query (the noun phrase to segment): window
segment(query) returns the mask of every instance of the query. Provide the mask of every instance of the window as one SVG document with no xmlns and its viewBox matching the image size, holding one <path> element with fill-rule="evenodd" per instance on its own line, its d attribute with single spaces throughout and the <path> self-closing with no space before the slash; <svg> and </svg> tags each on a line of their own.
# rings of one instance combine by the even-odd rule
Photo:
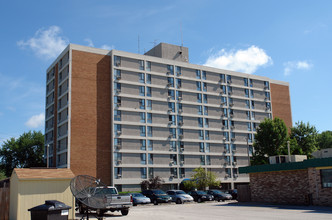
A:
<svg viewBox="0 0 332 220">
<path fill-rule="evenodd" d="M 209 155 L 207 155 L 206 158 L 206 163 L 207 165 L 211 165 L 211 160 Z"/>
<path fill-rule="evenodd" d="M 255 103 L 252 99 L 251 104 L 251 108 L 254 109 L 255 109 Z"/>
<path fill-rule="evenodd" d="M 147 84 L 151 84 L 151 74 L 146 74 L 146 82 Z"/>
<path fill-rule="evenodd" d="M 206 152 L 210 152 L 210 143 L 205 143 L 206 148 Z"/>
<path fill-rule="evenodd" d="M 253 131 L 256 131 L 256 127 L 257 127 L 256 123 L 253 123 L 252 125 Z"/>
<path fill-rule="evenodd" d="M 223 96 L 221 98 L 221 104 L 226 105 L 227 105 L 227 98 Z"/>
<path fill-rule="evenodd" d="M 175 95 L 174 90 L 168 90 L 168 95 L 169 99 L 174 100 L 175 100 Z"/>
<path fill-rule="evenodd" d="M 120 146 L 121 146 L 122 141 L 120 141 L 122 140 L 118 138 L 114 138 L 114 146 L 117 146 L 115 147 Z"/>
<path fill-rule="evenodd" d="M 176 149 L 176 141 L 170 141 L 169 143 L 170 147 L 170 151 L 174 151 L 175 153 Z"/>
<path fill-rule="evenodd" d="M 204 143 L 200 142 L 199 145 L 199 152 L 205 152 Z"/>
<path fill-rule="evenodd" d="M 145 104 L 147 104 L 146 107 L 147 110 L 152 110 L 152 100 L 146 100 L 147 103 Z"/>
<path fill-rule="evenodd" d="M 150 61 L 146 61 L 146 71 L 151 71 L 151 62 Z"/>
<path fill-rule="evenodd" d="M 320 175 L 321 174 L 322 187 L 325 188 L 332 188 L 332 169 L 321 169 Z"/>
<path fill-rule="evenodd" d="M 170 112 L 173 112 L 174 114 L 175 110 L 175 103 L 173 102 L 168 102 L 168 109 L 172 111 Z"/>
<path fill-rule="evenodd" d="M 146 154 L 145 153 L 141 153 L 140 156 L 141 160 L 141 164 L 146 164 Z"/>
<path fill-rule="evenodd" d="M 140 121 L 141 123 L 145 123 L 146 121 L 145 116 L 145 112 L 140 112 Z"/>
<path fill-rule="evenodd" d="M 122 160 L 122 154 L 117 152 L 115 152 L 114 155 L 114 161 L 117 162 Z"/>
<path fill-rule="evenodd" d="M 179 169 L 180 173 L 180 177 L 183 178 L 185 177 L 185 169 L 183 168 L 181 168 Z M 184 157 L 183 159 L 183 164 L 184 162 Z M 181 155 L 179 156 L 183 156 L 185 155 Z"/>
<path fill-rule="evenodd" d="M 236 138 L 236 134 L 233 132 L 231 132 L 231 139 L 235 139 Z"/>
<path fill-rule="evenodd" d="M 178 164 L 177 163 L 177 155 L 175 154 L 171 154 L 170 156 L 170 160 L 173 164 L 174 165 Z"/>
<path fill-rule="evenodd" d="M 255 112 L 252 112 L 251 117 L 252 120 L 255 120 Z"/>
<path fill-rule="evenodd" d="M 222 95 L 223 94 L 227 93 L 226 92 L 226 86 L 225 85 L 221 85 L 220 87 Z"/>
<path fill-rule="evenodd" d="M 198 82 L 196 82 L 196 87 L 197 91 L 201 91 L 201 82 L 196 81 Z"/>
<path fill-rule="evenodd" d="M 119 56 L 114 56 L 114 62 L 115 66 L 120 66 L 121 64 L 121 57 Z"/>
<path fill-rule="evenodd" d="M 205 80 L 206 80 L 206 71 L 202 71 L 202 79 Z"/>
<path fill-rule="evenodd" d="M 183 129 L 179 128 L 176 130 L 178 130 L 178 134 L 179 136 L 182 135 L 183 137 Z"/>
<path fill-rule="evenodd" d="M 148 176 L 149 174 L 149 178 L 154 178 L 154 172 L 153 168 L 148 168 L 149 172 Z"/>
<path fill-rule="evenodd" d="M 225 83 L 225 74 L 220 74 L 220 82 Z"/>
<path fill-rule="evenodd" d="M 115 81 L 114 86 L 114 93 L 118 93 L 121 92 L 121 84 L 120 83 L 116 83 Z"/>
<path fill-rule="evenodd" d="M 244 78 L 244 86 L 248 87 L 248 79 L 246 78 Z"/>
<path fill-rule="evenodd" d="M 247 122 L 247 130 L 250 131 L 251 131 L 251 123 L 249 122 Z"/>
<path fill-rule="evenodd" d="M 170 172 L 172 177 L 174 178 L 178 178 L 177 172 L 177 168 L 170 168 Z"/>
<path fill-rule="evenodd" d="M 266 106 L 266 110 L 271 110 L 271 103 L 270 102 L 266 102 L 265 104 Z"/>
<path fill-rule="evenodd" d="M 122 175 L 122 168 L 118 167 L 115 167 L 114 170 L 114 178 L 116 179 L 120 179 Z"/>
<path fill-rule="evenodd" d="M 198 115 L 203 115 L 202 110 L 202 106 L 197 106 L 198 110 Z"/>
<path fill-rule="evenodd" d="M 152 132 L 152 128 L 153 127 L 149 126 L 147 128 L 147 133 L 148 137 L 152 137 L 153 131 Z"/>
<path fill-rule="evenodd" d="M 199 138 L 200 140 L 204 140 L 204 135 L 203 130 L 199 130 L 198 132 Z"/>
<path fill-rule="evenodd" d="M 120 135 L 121 133 L 121 125 L 120 124 L 116 124 L 115 123 L 114 128 L 115 135 Z"/>
<path fill-rule="evenodd" d="M 168 85 L 166 86 L 170 87 L 174 87 L 174 79 L 175 78 L 171 77 L 166 78 L 168 79 Z"/>
<path fill-rule="evenodd" d="M 228 132 L 224 132 L 223 134 L 224 138 L 225 141 L 229 141 L 229 133 Z"/>
<path fill-rule="evenodd" d="M 238 168 L 234 168 L 232 169 L 234 178 L 238 177 Z"/>
<path fill-rule="evenodd" d="M 253 79 L 249 79 L 249 83 L 250 87 L 253 87 Z"/>
<path fill-rule="evenodd" d="M 233 91 L 232 93 L 232 87 L 231 86 L 227 86 L 228 94 L 231 95 L 232 95 Z"/>
<path fill-rule="evenodd" d="M 209 127 L 209 119 L 208 118 L 204 118 L 204 127 L 207 128 Z"/>
<path fill-rule="evenodd" d="M 147 87 L 147 94 L 145 94 L 149 97 L 153 96 L 152 95 L 152 92 L 151 87 Z"/>
<path fill-rule="evenodd" d="M 254 90 L 250 90 L 250 98 L 254 98 Z"/>
<path fill-rule="evenodd" d="M 173 75 L 174 75 L 174 66 L 170 65 L 167 65 L 167 70 L 168 74 Z M 181 73 L 181 68 L 180 71 Z"/>
<path fill-rule="evenodd" d="M 205 165 L 205 157 L 206 156 L 202 155 L 200 157 L 200 165 Z"/>
<path fill-rule="evenodd" d="M 147 123 L 152 123 L 152 113 L 147 113 Z"/>
<path fill-rule="evenodd" d="M 244 89 L 245 97 L 248 98 L 249 98 L 249 90 L 248 89 Z"/>
<path fill-rule="evenodd" d="M 176 67 L 176 74 L 177 76 L 181 75 L 181 67 L 177 66 Z"/>
<path fill-rule="evenodd" d="M 206 103 L 208 103 L 208 98 L 207 94 L 203 94 L 203 99 L 204 103 L 208 104 Z"/>
<path fill-rule="evenodd" d="M 228 117 L 228 113 L 226 108 L 223 108 L 223 113 L 222 113 L 224 117 Z"/>
<path fill-rule="evenodd" d="M 202 118 L 198 118 L 198 127 L 203 127 L 203 119 Z"/>
<path fill-rule="evenodd" d="M 247 137 L 248 143 L 252 143 L 252 134 L 247 134 L 248 136 Z"/>
<path fill-rule="evenodd" d="M 250 120 L 250 111 L 246 111 L 247 120 Z"/>
<path fill-rule="evenodd" d="M 121 121 L 121 111 L 119 110 L 114 110 L 114 121 Z"/>
<path fill-rule="evenodd" d="M 183 116 L 178 115 L 177 118 L 178 125 L 181 125 L 179 126 L 183 125 Z"/>
<path fill-rule="evenodd" d="M 140 136 L 146 137 L 144 136 L 146 136 L 146 127 L 144 126 L 140 126 Z"/>
<path fill-rule="evenodd" d="M 181 79 L 177 79 L 177 86 L 178 90 L 180 87 L 181 89 L 182 83 Z"/>
<path fill-rule="evenodd" d="M 142 150 L 146 150 L 146 140 L 142 140 L 141 138 L 140 143 L 140 149 Z"/>
<path fill-rule="evenodd" d="M 209 133 L 209 131 L 207 129 L 205 132 L 205 140 L 210 140 Z"/>
<path fill-rule="evenodd" d="M 176 129 L 174 128 L 169 128 L 169 133 L 171 137 L 172 138 L 176 138 Z"/>
<path fill-rule="evenodd" d="M 200 70 L 196 70 L 196 79 L 201 79 L 201 71 Z"/>
<path fill-rule="evenodd" d="M 182 98 L 182 92 L 177 90 L 176 92 L 177 100 L 180 100 L 181 102 Z"/>
<path fill-rule="evenodd" d="M 178 148 L 180 151 L 184 151 L 184 144 L 181 140 L 179 143 L 178 141 Z"/>
<path fill-rule="evenodd" d="M 175 115 L 169 115 L 169 123 L 172 123 L 170 124 L 175 125 Z"/>
<path fill-rule="evenodd" d="M 264 81 L 264 87 L 265 89 L 269 89 L 269 82 L 268 81 Z"/>
<path fill-rule="evenodd" d="M 177 103 L 177 107 L 178 113 L 182 113 L 183 109 L 182 108 L 182 104 L 181 103 Z"/>
<path fill-rule="evenodd" d="M 114 104 L 118 106 L 116 107 L 120 107 L 121 105 L 121 97 L 117 96 L 114 96 Z"/>
<path fill-rule="evenodd" d="M 153 141 L 152 140 L 148 140 L 147 143 L 149 152 L 150 151 L 154 150 L 153 149 Z"/>
<path fill-rule="evenodd" d="M 228 97 L 230 98 L 228 98 L 229 106 L 233 106 L 233 98 Z"/>
<path fill-rule="evenodd" d="M 141 83 L 145 83 L 145 74 L 143 73 L 139 73 L 139 82 Z"/>
<path fill-rule="evenodd" d="M 232 83 L 232 79 L 231 75 L 227 75 L 227 83 Z"/>
<path fill-rule="evenodd" d="M 234 112 L 233 109 L 229 109 L 229 117 L 233 117 L 234 116 Z"/>
<path fill-rule="evenodd" d="M 139 86 L 139 95 L 141 96 L 145 96 L 145 87 L 143 86 Z"/>
<path fill-rule="evenodd" d="M 226 120 L 222 120 L 222 126 L 226 129 L 228 129 L 228 121 Z"/>
<path fill-rule="evenodd" d="M 139 68 L 140 70 L 144 70 L 144 61 L 142 60 L 137 61 L 139 62 Z"/>
<path fill-rule="evenodd" d="M 147 168 L 140 168 L 141 172 L 141 177 L 142 179 L 146 179 L 147 177 L 147 170 L 146 172 Z"/>
<path fill-rule="evenodd" d="M 250 101 L 249 100 L 245 100 L 245 105 L 247 109 L 250 109 Z"/>
<path fill-rule="evenodd" d="M 197 101 L 198 103 L 202 103 L 202 94 L 198 93 L 197 96 Z"/>
<path fill-rule="evenodd" d="M 265 98 L 268 100 L 270 100 L 270 93 L 269 92 L 265 92 Z"/>
<path fill-rule="evenodd" d="M 145 109 L 145 100 L 144 99 L 140 99 L 139 101 L 139 105 L 140 109 Z"/>
<path fill-rule="evenodd" d="M 153 164 L 153 154 L 148 154 L 148 164 Z"/>
<path fill-rule="evenodd" d="M 208 107 L 206 106 L 204 106 L 204 115 L 208 115 Z"/>
<path fill-rule="evenodd" d="M 224 149 L 226 153 L 230 153 L 230 151 L 229 144 L 225 144 L 224 147 Z"/>
</svg>

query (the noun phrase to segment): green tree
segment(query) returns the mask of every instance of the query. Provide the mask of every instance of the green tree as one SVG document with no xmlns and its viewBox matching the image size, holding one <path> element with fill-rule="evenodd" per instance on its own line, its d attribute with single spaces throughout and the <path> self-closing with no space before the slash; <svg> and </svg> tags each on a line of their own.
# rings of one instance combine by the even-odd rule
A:
<svg viewBox="0 0 332 220">
<path fill-rule="evenodd" d="M 220 181 L 217 181 L 217 176 L 214 172 L 210 171 L 207 171 L 203 168 L 201 167 L 193 169 L 194 173 L 191 178 L 193 182 L 194 182 L 197 189 L 205 190 L 207 186 L 208 187 L 213 187 L 218 186 L 220 185 Z"/>
<path fill-rule="evenodd" d="M 153 189 L 157 189 L 161 188 L 161 187 L 165 181 L 159 176 L 157 176 L 153 178 L 149 178 L 149 180 L 145 180 L 141 182 L 141 188 L 142 190 Z"/>
<path fill-rule="evenodd" d="M 332 148 L 332 131 L 325 131 L 323 132 L 319 134 L 318 133 L 317 140 L 317 147 L 320 149 Z"/>
<path fill-rule="evenodd" d="M 295 139 L 297 143 L 298 146 L 297 151 L 293 152 L 295 154 L 303 154 L 309 156 L 307 157 L 311 157 L 311 153 L 317 150 L 317 132 L 316 128 L 308 123 L 305 123 L 301 121 L 302 122 L 297 122 L 295 127 L 291 128 L 290 138 Z"/>
<path fill-rule="evenodd" d="M 11 174 L 13 169 L 16 168 L 41 167 L 45 165 L 43 157 L 44 153 L 44 135 L 40 132 L 33 131 L 33 132 L 30 131 L 22 134 L 18 139 L 12 138 L 4 142 L 0 151 L 0 170 L 4 172 L 8 178 Z"/>
<path fill-rule="evenodd" d="M 255 141 L 253 146 L 255 150 L 253 156 L 252 165 L 264 164 L 268 164 L 268 156 L 278 155 L 287 153 L 287 143 L 288 137 L 287 128 L 283 120 L 278 118 L 270 119 L 266 118 L 263 122 L 261 122 L 257 129 L 257 133 L 255 136 Z"/>
</svg>

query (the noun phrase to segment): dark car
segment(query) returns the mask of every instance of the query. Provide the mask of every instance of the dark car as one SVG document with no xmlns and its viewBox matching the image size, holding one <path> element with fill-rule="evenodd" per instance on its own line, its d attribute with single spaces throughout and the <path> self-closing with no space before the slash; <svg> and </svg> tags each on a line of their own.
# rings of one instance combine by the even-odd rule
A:
<svg viewBox="0 0 332 220">
<path fill-rule="evenodd" d="M 232 196 L 230 194 L 217 190 L 209 190 L 208 189 L 207 194 L 212 195 L 213 195 L 215 200 L 219 202 L 221 201 L 230 200 L 232 199 Z"/>
<path fill-rule="evenodd" d="M 237 196 L 238 192 L 237 194 L 237 189 L 232 189 L 234 190 L 228 190 L 228 193 L 231 194 L 233 199 L 236 200 L 237 200 Z"/>
<path fill-rule="evenodd" d="M 164 191 L 157 189 L 153 190 L 145 190 L 141 193 L 144 195 L 149 198 L 154 205 L 158 205 L 158 203 L 167 203 L 171 202 L 171 197 L 164 192 Z"/>
<path fill-rule="evenodd" d="M 215 198 L 211 195 L 210 195 L 203 191 L 190 191 L 188 194 L 192 196 L 195 199 L 193 200 L 199 203 L 205 201 L 211 201 Z"/>
<path fill-rule="evenodd" d="M 136 206 L 138 204 L 147 204 L 151 202 L 150 198 L 147 197 L 140 193 L 135 193 L 133 194 L 132 195 L 133 201 L 133 205 Z"/>
</svg>

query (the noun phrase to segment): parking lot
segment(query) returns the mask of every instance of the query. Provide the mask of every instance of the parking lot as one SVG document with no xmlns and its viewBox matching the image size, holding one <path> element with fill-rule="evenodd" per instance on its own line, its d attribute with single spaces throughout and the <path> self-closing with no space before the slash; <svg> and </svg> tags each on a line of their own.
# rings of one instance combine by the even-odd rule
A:
<svg viewBox="0 0 332 220">
<path fill-rule="evenodd" d="M 283 219 L 292 220 L 299 219 L 303 220 L 308 219 L 332 219 L 332 207 L 322 207 L 300 206 L 272 205 L 267 205 L 251 203 L 240 203 L 229 201 L 231 202 L 207 202 L 203 203 L 175 204 L 164 204 L 156 206 L 151 204 L 147 205 L 132 207 L 127 216 L 121 216 L 120 212 L 108 213 L 106 214 L 104 219 L 120 218 L 126 220 L 142 220 L 151 219 L 160 220 L 179 219 L 184 220 L 221 219 L 225 220 L 230 219 L 234 220 L 235 219 L 255 220 L 260 219 Z M 78 214 L 76 219 L 80 219 Z M 90 218 L 91 219 L 97 219 L 95 218 Z"/>
</svg>

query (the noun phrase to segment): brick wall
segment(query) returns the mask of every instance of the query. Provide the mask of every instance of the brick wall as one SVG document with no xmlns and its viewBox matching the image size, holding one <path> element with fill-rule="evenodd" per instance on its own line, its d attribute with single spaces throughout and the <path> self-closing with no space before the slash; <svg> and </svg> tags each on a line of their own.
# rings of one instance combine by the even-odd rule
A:
<svg viewBox="0 0 332 220">
<path fill-rule="evenodd" d="M 257 202 L 262 202 L 284 204 L 304 205 L 308 204 L 309 185 L 308 184 L 308 175 L 307 170 L 294 170 L 292 171 L 266 172 L 258 173 L 251 173 L 250 176 L 251 200 Z"/>
<path fill-rule="evenodd" d="M 325 206 L 332 206 L 332 188 L 322 188 L 320 172 L 320 170 L 313 168 L 309 168 L 308 170 L 309 186 L 309 190 L 312 196 L 313 202 L 314 205 Z"/>
<path fill-rule="evenodd" d="M 110 184 L 111 178 L 111 124 L 110 69 L 110 56 L 101 55 L 73 50 L 72 55 L 71 109 L 71 114 L 70 167 L 75 175 L 90 175 L 99 178 L 106 184 Z"/>
<path fill-rule="evenodd" d="M 288 128 L 292 127 L 292 119 L 291 106 L 290 97 L 289 86 L 281 85 L 272 83 L 270 84 L 271 90 L 271 98 L 273 113 L 273 118 L 277 117 L 283 119 L 287 127 Z"/>
</svg>

